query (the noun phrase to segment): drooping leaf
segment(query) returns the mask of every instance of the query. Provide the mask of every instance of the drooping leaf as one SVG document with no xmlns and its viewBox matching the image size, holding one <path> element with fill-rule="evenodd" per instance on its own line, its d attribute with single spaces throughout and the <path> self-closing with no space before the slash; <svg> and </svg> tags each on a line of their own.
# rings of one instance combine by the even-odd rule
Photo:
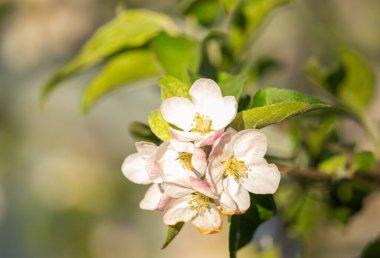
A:
<svg viewBox="0 0 380 258">
<path fill-rule="evenodd" d="M 177 235 L 180 231 L 182 228 L 184 224 L 183 222 L 180 222 L 173 226 L 168 226 L 167 236 L 166 239 L 161 248 L 162 249 L 166 248 Z"/>
<path fill-rule="evenodd" d="M 239 131 L 240 130 L 251 128 L 261 128 L 271 124 L 277 123 L 294 116 L 313 110 L 330 107 L 320 100 L 306 96 L 299 92 L 291 90 L 283 89 L 267 88 L 258 91 L 253 99 L 253 108 L 239 112 L 237 116 L 231 125 L 235 129 Z"/>
<path fill-rule="evenodd" d="M 249 33 L 253 33 L 257 32 L 258 28 L 269 14 L 272 11 L 277 7 L 288 3 L 290 1 L 288 0 L 246 0 L 244 1 L 243 2 L 242 9 L 245 19 L 246 17 L 247 23 L 247 32 Z"/>
<path fill-rule="evenodd" d="M 231 217 L 229 233 L 229 246 L 230 258 L 236 258 L 236 254 L 239 249 L 243 247 L 251 241 L 254 234 L 259 225 L 274 215 L 276 211 L 276 207 L 272 195 L 260 195 L 250 194 L 251 202 L 250 208 L 242 215 L 234 215 Z"/>
<path fill-rule="evenodd" d="M 171 136 L 169 132 L 169 123 L 165 121 L 160 111 L 161 110 L 155 110 L 150 113 L 148 120 L 148 123 L 152 131 L 157 137 L 163 141 L 168 141 L 171 137 Z"/>
<path fill-rule="evenodd" d="M 360 258 L 378 258 L 380 253 L 380 239 L 379 237 L 373 241 L 366 246 L 361 255 Z"/>
<path fill-rule="evenodd" d="M 326 67 L 322 66 L 315 58 L 310 59 L 306 66 L 305 71 L 308 76 L 316 83 L 324 88 L 341 100 L 347 107 L 351 108 L 354 112 L 359 113 L 363 112 L 370 102 L 374 92 L 374 76 L 371 68 L 359 54 L 353 51 L 346 49 L 340 53 L 339 62 L 332 66 Z"/>
<path fill-rule="evenodd" d="M 180 36 L 176 37 L 163 33 L 151 40 L 151 46 L 158 60 L 166 74 L 173 76 L 182 81 L 186 83 L 190 83 L 189 72 L 197 72 L 199 66 L 200 58 L 200 46 L 196 41 Z"/>
<path fill-rule="evenodd" d="M 244 88 L 245 83 L 247 79 L 247 75 L 243 74 L 236 75 L 232 75 L 224 72 L 219 74 L 218 78 L 218 82 L 222 92 L 223 96 L 234 96 L 238 101 Z"/>
<path fill-rule="evenodd" d="M 346 155 L 342 154 L 340 154 L 331 157 L 319 163 L 318 168 L 321 172 L 327 174 L 332 175 L 336 177 L 343 177 L 348 176 L 347 171 L 346 165 L 347 163 L 347 159 Z"/>
<path fill-rule="evenodd" d="M 118 55 L 113 58 L 107 63 L 99 74 L 95 78 L 86 89 L 82 98 L 82 107 L 83 111 L 87 111 L 95 102 L 109 92 L 121 86 L 128 85 L 139 80 L 146 79 L 159 74 L 159 69 L 156 64 L 153 53 L 149 50 L 140 49 L 142 50 L 138 50 L 128 51 Z"/>
<path fill-rule="evenodd" d="M 55 87 L 62 81 L 74 74 L 93 65 L 98 63 L 108 57 L 125 49 L 139 47 L 144 45 L 152 38 L 162 31 L 173 33 L 177 32 L 177 27 L 169 17 L 163 14 L 147 10 L 139 9 L 134 10 L 128 10 L 121 13 L 114 19 L 109 22 L 99 29 L 85 45 L 76 57 L 56 73 L 45 85 L 42 92 L 41 99 L 44 100 Z"/>
<path fill-rule="evenodd" d="M 166 99 L 167 98 L 175 96 L 180 97 L 190 98 L 189 91 L 190 87 L 185 83 L 172 76 L 166 76 L 161 78 L 158 82 L 158 83 L 161 88 L 161 96 L 162 100 Z"/>
<path fill-rule="evenodd" d="M 131 136 L 137 141 L 144 141 L 151 142 L 157 144 L 161 143 L 160 142 L 160 139 L 155 136 L 148 125 L 145 124 L 137 121 L 135 121 L 130 124 L 128 129 Z"/>
</svg>

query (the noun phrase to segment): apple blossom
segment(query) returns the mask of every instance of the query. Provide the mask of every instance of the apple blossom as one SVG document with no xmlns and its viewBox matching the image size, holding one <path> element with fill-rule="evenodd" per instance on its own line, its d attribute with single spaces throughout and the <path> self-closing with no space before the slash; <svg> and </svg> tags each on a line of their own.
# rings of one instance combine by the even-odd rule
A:
<svg viewBox="0 0 380 258">
<path fill-rule="evenodd" d="M 131 181 L 137 184 L 153 184 L 147 191 L 143 199 L 139 205 L 141 209 L 152 210 L 163 210 L 170 199 L 167 194 L 165 194 L 161 186 L 162 180 L 161 172 L 159 167 L 155 160 L 154 156 L 156 152 L 162 148 L 164 148 L 167 143 L 164 143 L 159 147 L 152 143 L 146 142 L 137 142 L 135 145 L 138 153 L 130 154 L 124 161 L 122 165 L 122 171 L 123 175 Z"/>
<path fill-rule="evenodd" d="M 212 145 L 215 140 L 222 134 L 226 126 L 235 118 L 237 110 L 237 102 L 234 96 L 229 96 L 223 97 L 220 89 L 216 82 L 210 79 L 198 79 L 190 88 L 189 93 L 191 100 L 181 97 L 172 97 L 164 100 L 161 105 L 161 112 L 165 120 L 183 131 L 170 127 L 169 129 L 171 134 L 175 139 L 186 142 L 193 141 L 198 146 Z"/>
<path fill-rule="evenodd" d="M 261 132 L 254 129 L 239 131 L 234 135 L 227 131 L 215 145 L 209 157 L 209 175 L 211 179 L 216 186 L 220 201 L 222 213 L 227 214 L 243 213 L 250 207 L 250 197 L 248 192 L 259 194 L 272 194 L 277 190 L 280 179 L 280 173 L 274 164 L 268 164 L 264 158 L 267 148 L 267 137 Z"/>
</svg>

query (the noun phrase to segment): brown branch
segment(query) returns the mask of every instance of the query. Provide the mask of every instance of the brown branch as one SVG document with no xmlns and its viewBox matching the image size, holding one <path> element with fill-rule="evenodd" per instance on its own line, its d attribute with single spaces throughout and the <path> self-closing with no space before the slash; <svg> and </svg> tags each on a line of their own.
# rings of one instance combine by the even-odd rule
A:
<svg viewBox="0 0 380 258">
<path fill-rule="evenodd" d="M 305 169 L 286 166 L 278 164 L 277 165 L 277 166 L 282 174 L 293 176 L 301 177 L 309 179 L 314 180 L 326 181 L 335 180 L 336 178 L 330 175 L 323 173 L 316 169 L 311 168 Z M 364 181 L 368 183 L 376 186 L 380 186 L 380 173 L 378 168 L 377 170 L 366 172 L 359 172 L 355 173 L 351 179 L 354 179 L 360 181 Z"/>
</svg>

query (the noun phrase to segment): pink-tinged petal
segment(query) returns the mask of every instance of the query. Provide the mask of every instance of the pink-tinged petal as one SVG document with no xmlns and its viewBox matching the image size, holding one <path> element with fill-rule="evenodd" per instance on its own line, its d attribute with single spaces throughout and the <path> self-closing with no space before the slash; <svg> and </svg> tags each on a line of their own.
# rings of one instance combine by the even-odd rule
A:
<svg viewBox="0 0 380 258">
<path fill-rule="evenodd" d="M 214 199 L 218 198 L 218 195 L 214 192 L 213 185 L 210 184 L 198 178 L 192 177 L 190 177 L 190 184 L 192 188 L 198 192 L 202 193 L 202 194 Z"/>
<path fill-rule="evenodd" d="M 194 169 L 198 172 L 199 172 L 200 176 L 203 176 L 205 173 L 207 166 L 207 156 L 203 149 L 197 148 L 195 148 L 192 157 L 191 162 Z"/>
<path fill-rule="evenodd" d="M 258 130 L 252 129 L 251 129 L 241 131 L 233 136 L 231 144 L 236 158 L 243 161 L 247 164 L 253 164 L 261 160 L 264 156 L 267 150 L 267 139 L 266 135 Z"/>
<path fill-rule="evenodd" d="M 224 128 L 217 131 L 213 131 L 213 132 L 207 134 L 203 139 L 197 140 L 196 139 L 195 146 L 198 147 L 210 146 L 214 144 L 216 140 L 220 138 L 224 131 Z"/>
<path fill-rule="evenodd" d="M 231 140 L 233 135 L 231 132 L 224 132 L 222 135 L 217 138 L 212 147 L 212 149 L 210 153 L 209 158 L 211 160 L 215 159 L 217 157 L 221 156 L 225 156 L 229 158 L 233 154 L 232 149 L 230 145 Z"/>
<path fill-rule="evenodd" d="M 189 99 L 180 97 L 170 97 L 172 98 L 165 99 L 162 103 L 160 108 L 163 116 L 166 121 L 188 132 L 192 127 L 193 120 L 195 116 L 196 112 L 194 105 Z"/>
<path fill-rule="evenodd" d="M 214 186 L 218 195 L 222 190 L 223 192 L 223 183 L 222 185 L 223 179 L 223 175 L 226 168 L 225 164 L 222 162 L 226 159 L 218 157 L 210 161 L 209 165 L 206 171 L 206 177 L 207 181 L 212 183 Z"/>
<path fill-rule="evenodd" d="M 163 217 L 163 220 L 164 224 L 169 225 L 174 225 L 179 222 L 186 222 L 190 221 L 196 216 L 197 212 L 196 210 L 192 210 L 189 206 L 188 202 L 194 197 L 192 195 L 188 195 L 178 199 L 173 199 L 169 204 L 167 208 Z"/>
<path fill-rule="evenodd" d="M 158 184 L 153 184 L 147 191 L 143 199 L 140 203 L 139 205 L 141 209 L 148 210 L 154 210 L 158 209 L 160 201 L 163 196 L 163 192 L 161 189 Z"/>
<path fill-rule="evenodd" d="M 123 175 L 131 181 L 137 184 L 147 184 L 152 183 L 152 182 L 146 170 L 146 161 L 142 158 L 140 154 L 136 153 L 135 154 L 129 155 L 124 161 L 122 165 L 122 171 Z"/>
<path fill-rule="evenodd" d="M 164 193 L 173 198 L 180 198 L 195 192 L 195 190 L 191 188 L 185 187 L 184 186 L 173 183 L 169 183 L 165 182 L 161 184 L 162 190 L 163 188 Z"/>
<path fill-rule="evenodd" d="M 154 144 L 149 142 L 140 141 L 142 142 L 136 142 L 135 145 L 136 148 L 138 153 L 145 159 L 149 159 L 149 158 L 153 157 L 154 154 L 158 147 Z"/>
<path fill-rule="evenodd" d="M 192 143 L 179 141 L 175 139 L 171 139 L 169 140 L 170 144 L 170 148 L 171 146 L 176 152 L 180 152 L 193 153 L 194 151 L 194 145 Z"/>
<path fill-rule="evenodd" d="M 149 176 L 153 183 L 161 183 L 162 181 L 162 174 L 161 169 L 159 165 L 154 158 L 151 158 L 146 161 L 146 170 Z"/>
<path fill-rule="evenodd" d="M 231 195 L 232 199 L 233 199 L 237 206 L 237 210 L 236 213 L 239 214 L 243 214 L 250 206 L 250 197 L 248 191 L 242 187 L 240 187 L 238 191 L 235 194 Z"/>
<path fill-rule="evenodd" d="M 172 198 L 166 194 L 164 193 L 158 205 L 157 210 L 162 211 L 166 210 L 168 206 L 173 199 L 174 198 Z"/>
<path fill-rule="evenodd" d="M 190 89 L 189 93 L 191 97 L 195 107 L 196 111 L 203 115 L 209 115 L 210 109 L 214 109 L 215 104 L 222 102 L 222 96 L 220 88 L 217 83 L 210 79 L 200 79 L 195 81 Z"/>
<path fill-rule="evenodd" d="M 231 196 L 227 192 L 223 191 L 220 195 L 219 200 L 219 204 L 218 209 L 221 214 L 226 215 L 232 215 L 236 213 L 237 209 L 237 207 L 234 201 Z"/>
<path fill-rule="evenodd" d="M 177 130 L 170 127 L 169 128 L 169 132 L 171 136 L 175 139 L 179 141 L 186 142 L 194 141 L 203 139 L 201 134 L 197 132 L 189 132 Z"/>
<path fill-rule="evenodd" d="M 267 164 L 266 162 L 262 162 L 255 165 L 250 166 L 246 177 L 242 178 L 241 183 L 245 189 L 252 193 L 259 194 L 273 194 L 278 188 L 281 177 L 280 173 L 276 165 L 272 164 Z"/>
<path fill-rule="evenodd" d="M 220 216 L 216 209 L 205 210 L 202 214 L 198 214 L 192 221 L 192 222 L 197 228 L 200 233 L 204 235 L 218 233 L 222 230 L 222 221 Z"/>
<path fill-rule="evenodd" d="M 226 96 L 216 105 L 214 107 L 210 113 L 209 112 L 209 116 L 212 121 L 212 128 L 215 130 L 223 129 L 229 125 L 233 120 L 236 116 L 237 112 L 237 102 L 234 96 Z"/>
</svg>

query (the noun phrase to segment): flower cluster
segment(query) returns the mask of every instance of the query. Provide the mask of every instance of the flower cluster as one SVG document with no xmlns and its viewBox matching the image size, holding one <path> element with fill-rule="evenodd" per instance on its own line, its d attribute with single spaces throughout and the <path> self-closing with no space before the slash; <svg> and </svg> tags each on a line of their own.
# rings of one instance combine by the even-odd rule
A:
<svg viewBox="0 0 380 258">
<path fill-rule="evenodd" d="M 202 234 L 207 234 L 220 232 L 222 228 L 221 214 L 227 215 L 242 214 L 250 207 L 250 197 L 249 192 L 257 194 L 271 194 L 276 191 L 280 180 L 280 174 L 275 164 L 268 164 L 264 157 L 267 147 L 267 138 L 262 132 L 253 129 L 245 130 L 235 133 L 224 130 L 235 117 L 237 112 L 237 100 L 232 96 L 223 97 L 219 86 L 213 81 L 209 79 L 199 79 L 191 87 L 189 93 L 191 100 L 183 97 L 172 97 L 164 100 L 160 108 L 164 118 L 171 126 L 169 130 L 172 138 L 158 146 L 148 142 L 136 142 L 137 153 L 127 156 L 122 166 L 122 172 L 131 181 L 138 184 L 152 184 L 140 204 L 141 209 L 163 211 L 163 222 L 168 225 L 174 225 L 180 222 L 192 222 Z"/>
</svg>

